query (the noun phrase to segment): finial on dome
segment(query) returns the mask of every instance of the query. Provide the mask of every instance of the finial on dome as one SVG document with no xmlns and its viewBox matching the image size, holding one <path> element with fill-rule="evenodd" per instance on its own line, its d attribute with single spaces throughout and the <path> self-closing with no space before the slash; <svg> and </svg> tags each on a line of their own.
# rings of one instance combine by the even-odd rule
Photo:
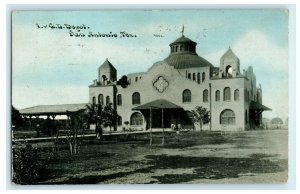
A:
<svg viewBox="0 0 300 194">
<path fill-rule="evenodd" d="M 183 24 L 182 31 L 179 33 L 181 33 L 183 37 L 184 35 L 184 26 Z"/>
</svg>

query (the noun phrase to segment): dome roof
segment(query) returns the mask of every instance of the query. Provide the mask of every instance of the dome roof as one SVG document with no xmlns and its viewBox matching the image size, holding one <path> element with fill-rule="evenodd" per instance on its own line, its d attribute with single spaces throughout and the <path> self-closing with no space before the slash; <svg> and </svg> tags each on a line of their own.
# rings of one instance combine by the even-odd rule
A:
<svg viewBox="0 0 300 194">
<path fill-rule="evenodd" d="M 173 42 L 170 44 L 170 46 L 174 44 L 181 43 L 190 43 L 195 44 L 197 43 L 188 38 L 183 35 L 181 37 L 177 39 Z"/>
<path fill-rule="evenodd" d="M 207 67 L 205 66 L 213 67 L 213 65 L 205 59 L 199 56 L 195 53 L 173 53 L 175 54 L 171 54 L 165 59 L 163 60 L 166 62 L 170 65 L 177 69 L 182 69 L 196 67 Z"/>
</svg>

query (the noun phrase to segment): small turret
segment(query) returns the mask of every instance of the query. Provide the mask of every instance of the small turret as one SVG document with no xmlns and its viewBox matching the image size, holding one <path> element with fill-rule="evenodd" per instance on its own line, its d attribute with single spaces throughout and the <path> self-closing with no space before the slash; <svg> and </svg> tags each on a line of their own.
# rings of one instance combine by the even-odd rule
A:
<svg viewBox="0 0 300 194">
<path fill-rule="evenodd" d="M 238 57 L 234 54 L 230 47 L 229 48 L 223 56 L 221 57 L 220 62 L 220 72 L 222 75 L 222 77 L 235 77 L 240 74 L 240 61 Z"/>
<path fill-rule="evenodd" d="M 98 72 L 99 80 L 101 85 L 106 85 L 117 80 L 117 71 L 113 65 L 106 59 L 106 61 L 98 68 Z"/>
</svg>

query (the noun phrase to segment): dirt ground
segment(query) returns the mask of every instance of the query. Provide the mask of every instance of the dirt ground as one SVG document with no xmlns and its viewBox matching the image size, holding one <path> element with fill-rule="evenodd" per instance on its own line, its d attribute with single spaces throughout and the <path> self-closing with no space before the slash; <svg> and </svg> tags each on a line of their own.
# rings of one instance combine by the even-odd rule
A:
<svg viewBox="0 0 300 194">
<path fill-rule="evenodd" d="M 131 141 L 92 142 L 88 145 L 83 143 L 81 146 L 79 155 L 71 156 L 67 149 L 61 150 L 55 154 L 47 166 L 43 179 L 36 184 L 141 184 L 184 183 L 203 183 L 207 184 L 230 183 L 283 183 L 287 181 L 288 177 L 288 130 L 270 130 L 268 131 L 249 131 L 237 134 L 214 135 L 195 132 L 190 132 L 177 136 L 173 134 L 166 136 L 165 145 L 160 145 L 161 137 L 157 135 L 154 139 L 154 145 L 150 147 L 147 137 L 136 137 Z"/>
</svg>

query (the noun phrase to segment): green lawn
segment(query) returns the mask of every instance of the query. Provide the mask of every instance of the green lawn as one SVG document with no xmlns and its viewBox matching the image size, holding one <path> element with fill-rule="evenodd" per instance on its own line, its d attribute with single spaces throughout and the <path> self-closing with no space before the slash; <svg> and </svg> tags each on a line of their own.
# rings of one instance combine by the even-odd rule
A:
<svg viewBox="0 0 300 194">
<path fill-rule="evenodd" d="M 161 145 L 161 136 L 158 134 L 155 135 L 152 148 L 149 145 L 148 136 L 144 135 L 119 138 L 120 139 L 108 139 L 102 143 L 97 140 L 85 140 L 81 145 L 79 154 L 71 156 L 68 149 L 67 145 L 61 145 L 59 151 L 53 151 L 53 155 L 47 163 L 40 179 L 35 184 L 101 184 L 118 183 L 116 184 L 141 183 L 145 184 L 154 183 L 265 183 L 285 182 L 287 179 L 287 165 L 288 161 L 287 152 L 287 131 L 283 130 L 273 130 L 271 131 L 250 131 L 237 134 L 229 134 L 225 135 L 213 134 L 202 134 L 198 132 L 188 132 L 178 136 L 174 134 L 166 135 L 165 145 Z"/>
</svg>

